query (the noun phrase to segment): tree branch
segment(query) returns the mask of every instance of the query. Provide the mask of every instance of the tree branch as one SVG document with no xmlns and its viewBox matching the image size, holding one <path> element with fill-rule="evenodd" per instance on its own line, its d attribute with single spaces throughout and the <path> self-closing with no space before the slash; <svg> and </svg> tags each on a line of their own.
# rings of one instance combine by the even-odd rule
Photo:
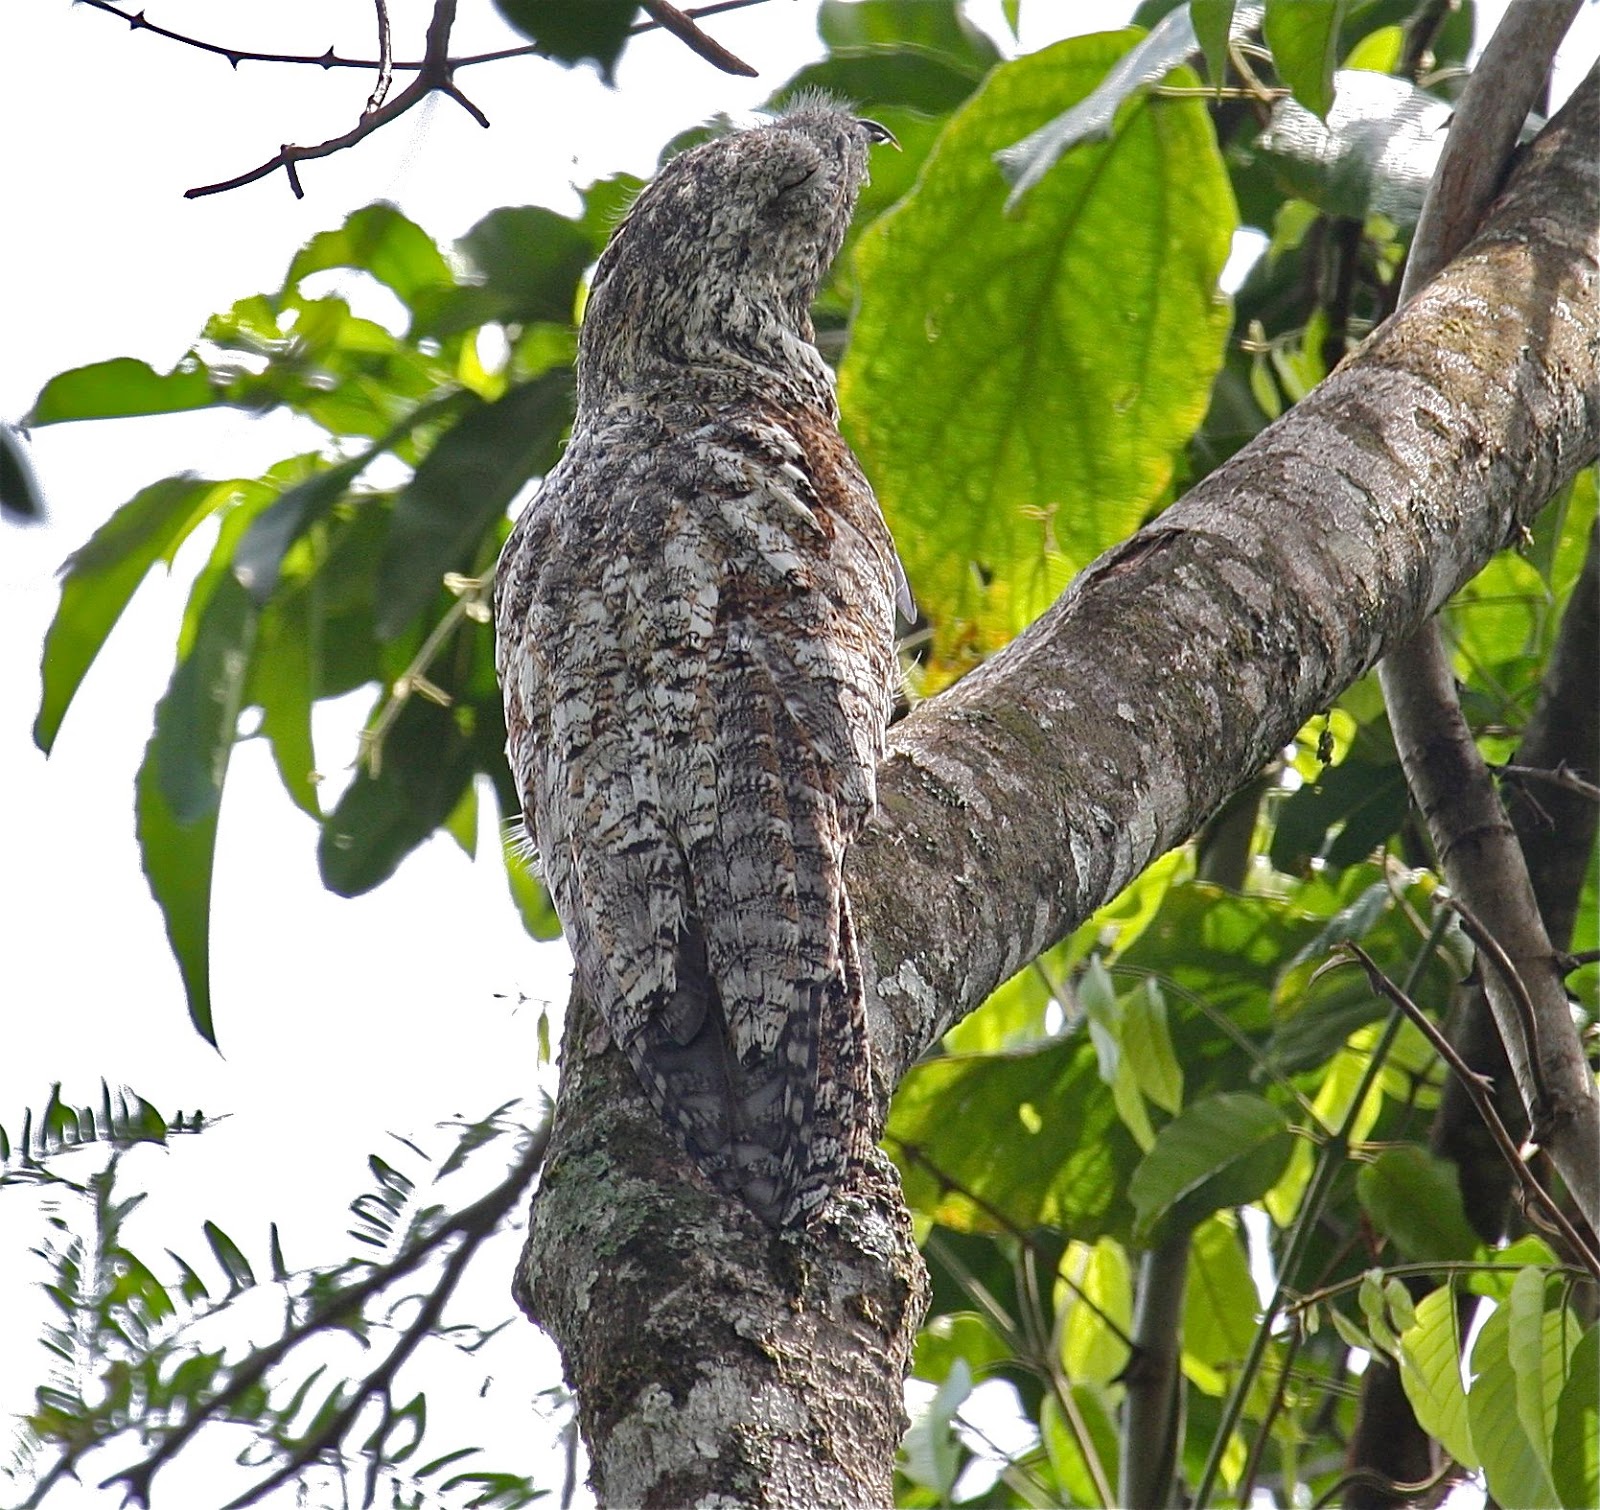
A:
<svg viewBox="0 0 1600 1510">
<path fill-rule="evenodd" d="M 1405 992 L 1386 977 L 1369 954 L 1359 945 L 1348 941 L 1338 948 L 1361 964 L 1374 991 L 1402 1010 L 1459 1078 L 1528 1199 L 1568 1244 L 1571 1254 L 1595 1279 L 1600 1280 L 1600 1260 L 1554 1200 L 1533 1174 L 1497 1112 L 1489 1082 L 1470 1068 L 1447 1038 Z"/>
<path fill-rule="evenodd" d="M 850 856 L 881 1107 L 906 1067 L 952 1023 L 1197 827 L 1339 692 L 1417 628 L 1600 449 L 1600 202 L 1590 160 L 1600 120 L 1600 82 L 1593 76 L 1533 145 L 1479 240 L 1331 377 L 1138 535 L 1095 562 L 1042 619 L 992 660 L 893 728 L 879 779 L 879 812 Z M 576 999 L 567 1024 L 555 1135 L 516 1286 L 520 1301 L 561 1345 L 602 1503 L 674 1505 L 717 1493 L 769 1506 L 887 1503 L 902 1379 L 926 1286 L 891 1170 L 865 1164 L 804 1232 L 778 1236 L 698 1183 L 589 1008 Z"/>
<path fill-rule="evenodd" d="M 1427 822 L 1444 876 L 1466 910 L 1477 916 L 1508 959 L 1484 981 L 1487 996 L 1531 1119 L 1591 1227 L 1600 1227 L 1600 1103 L 1567 1006 L 1564 984 L 1532 890 L 1523 853 L 1460 707 L 1449 659 L 1436 625 L 1429 623 L 1413 640 L 1392 650 L 1379 671 L 1391 725 L 1414 800 Z M 1464 93 L 1418 226 L 1401 294 L 1402 303 L 1468 239 L 1496 190 L 1501 172 L 1580 0 L 1519 0 L 1507 12 Z"/>
<path fill-rule="evenodd" d="M 739 76 L 756 77 L 758 71 L 725 48 L 696 25 L 691 13 L 686 13 L 665 0 L 641 0 L 642 6 L 656 24 L 669 32 L 693 52 L 724 72 Z"/>
<path fill-rule="evenodd" d="M 325 157 L 349 148 L 397 118 L 437 90 L 453 99 L 487 130 L 490 123 L 482 111 L 459 91 L 452 78 L 453 67 L 448 56 L 448 42 L 456 11 L 456 0 L 436 0 L 428 31 L 425 57 L 415 79 L 387 104 L 375 109 L 369 108 L 350 131 L 312 146 L 283 145 L 277 154 L 257 167 L 228 180 L 185 190 L 185 198 L 192 199 L 230 191 L 283 169 L 296 199 L 305 197 L 297 171 L 299 162 Z"/>
<path fill-rule="evenodd" d="M 143 11 L 130 14 L 108 0 L 74 0 L 97 11 L 112 15 L 127 23 L 131 30 L 148 32 L 190 48 L 224 58 L 235 68 L 243 61 L 318 67 L 332 69 L 383 70 L 383 60 L 347 57 L 335 53 L 331 47 L 319 55 L 294 54 L 241 49 L 211 42 L 149 21 Z M 537 42 L 449 59 L 451 72 L 472 66 L 530 56 L 548 56 L 547 49 Z M 703 18 L 764 4 L 768 0 L 719 0 L 678 12 L 690 25 Z M 665 23 L 653 18 L 630 27 L 630 35 L 639 35 L 661 28 Z M 427 66 L 426 61 L 392 61 L 392 70 L 415 73 Z M 721 48 L 712 39 L 706 38 L 712 48 Z"/>
</svg>

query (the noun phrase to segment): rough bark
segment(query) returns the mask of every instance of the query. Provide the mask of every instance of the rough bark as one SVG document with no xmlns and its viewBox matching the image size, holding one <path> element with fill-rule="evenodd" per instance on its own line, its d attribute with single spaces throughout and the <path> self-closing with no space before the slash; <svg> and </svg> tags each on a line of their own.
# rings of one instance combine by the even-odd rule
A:
<svg viewBox="0 0 1600 1510">
<path fill-rule="evenodd" d="M 1596 287 L 1596 193 L 1587 162 L 1600 118 L 1600 95 L 1592 78 L 1534 148 L 1475 245 L 1331 378 L 1138 536 L 1104 556 L 1013 646 L 892 730 L 893 753 L 880 771 L 881 812 L 852 857 L 883 1106 L 903 1071 L 949 1025 L 1201 823 L 1310 717 L 1420 625 L 1600 449 Z M 592 1039 L 592 1018 L 576 1003 L 568 1024 L 553 1146 L 518 1279 L 518 1296 L 561 1345 L 603 1504 L 886 1505 L 901 1416 L 901 1381 L 926 1284 L 891 1171 L 867 1168 L 802 1237 L 778 1237 L 692 1183 L 618 1056 Z"/>
</svg>

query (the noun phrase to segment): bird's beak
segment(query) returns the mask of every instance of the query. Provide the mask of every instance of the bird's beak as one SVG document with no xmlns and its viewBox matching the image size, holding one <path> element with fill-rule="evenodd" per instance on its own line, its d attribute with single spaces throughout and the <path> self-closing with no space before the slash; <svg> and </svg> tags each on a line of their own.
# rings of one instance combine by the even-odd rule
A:
<svg viewBox="0 0 1600 1510">
<path fill-rule="evenodd" d="M 886 144 L 892 146 L 896 151 L 902 150 L 899 143 L 892 132 L 880 123 L 866 118 L 860 118 L 856 123 L 866 129 L 874 144 Z"/>
</svg>

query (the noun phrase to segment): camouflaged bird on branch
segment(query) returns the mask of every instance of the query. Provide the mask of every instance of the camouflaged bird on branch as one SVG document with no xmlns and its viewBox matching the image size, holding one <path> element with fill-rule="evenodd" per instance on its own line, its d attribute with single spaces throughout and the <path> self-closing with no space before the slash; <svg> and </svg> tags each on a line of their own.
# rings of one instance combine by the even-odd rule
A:
<svg viewBox="0 0 1600 1510">
<path fill-rule="evenodd" d="M 512 531 L 497 573 L 496 624 L 510 763 L 584 992 L 596 1005 L 651 1101 L 705 1176 L 775 1225 L 802 1222 L 875 1139 L 862 983 L 844 871 L 847 849 L 870 812 L 898 675 L 894 647 L 895 602 L 910 607 L 898 559 L 870 488 L 840 435 L 832 374 L 815 346 L 809 308 L 845 234 L 880 126 L 812 97 L 770 123 L 703 144 L 668 163 L 619 224 L 597 265 L 579 341 L 577 417 L 570 445 Z"/>
</svg>

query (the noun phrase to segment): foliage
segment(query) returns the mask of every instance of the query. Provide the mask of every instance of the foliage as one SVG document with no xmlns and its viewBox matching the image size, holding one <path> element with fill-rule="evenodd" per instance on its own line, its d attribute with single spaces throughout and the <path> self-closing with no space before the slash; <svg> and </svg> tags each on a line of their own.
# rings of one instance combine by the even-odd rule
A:
<svg viewBox="0 0 1600 1510">
<path fill-rule="evenodd" d="M 1139 1263 L 1152 1244 L 1187 1244 L 1179 1471 L 1200 1502 L 1320 1502 L 1337 1495 L 1357 1406 L 1354 1359 L 1394 1360 L 1420 1426 L 1502 1503 L 1595 1503 L 1593 1292 L 1538 1238 L 1497 1248 L 1468 1223 L 1454 1169 L 1426 1146 L 1446 1072 L 1423 1037 L 1351 970 L 1322 968 L 1337 945 L 1356 941 L 1437 1020 L 1446 1017 L 1472 964 L 1431 912 L 1437 881 L 1371 681 L 1346 691 L 1251 789 L 1246 859 L 1217 874 L 1222 819 L 998 992 L 904 1079 L 887 1130 L 935 1283 L 914 1367 L 921 1406 L 896 1481 L 903 1505 L 1117 1503 L 1116 1425 L 1128 1392 Z M 1269 63 L 1223 64 L 1231 6 L 1195 5 L 1207 63 L 1245 96 L 1202 101 L 1187 70 L 1119 94 L 1104 139 L 1066 148 L 1010 214 L 993 156 L 1085 100 L 1141 33 L 1076 38 L 1010 62 L 946 0 L 827 1 L 819 13 L 828 55 L 784 86 L 841 89 L 897 133 L 905 156 L 882 164 L 817 314 L 823 341 L 840 344 L 844 418 L 894 525 L 923 618 L 907 647 L 920 691 L 935 691 L 1027 626 L 1072 577 L 1304 394 L 1393 306 L 1407 226 L 1324 191 L 1261 142 L 1286 90 L 1337 131 L 1338 66 L 1398 67 L 1399 0 L 1264 7 Z M 514 812 L 484 599 L 508 509 L 555 456 L 571 411 L 570 365 L 584 275 L 630 182 L 594 184 L 576 218 L 529 206 L 497 210 L 446 253 L 393 207 L 373 204 L 307 244 L 277 289 L 235 303 L 169 374 L 122 357 L 58 376 L 39 394 L 31 425 L 159 414 L 212 405 L 291 409 L 324 427 L 326 445 L 247 479 L 163 478 L 126 503 L 72 559 L 45 652 L 37 741 L 48 750 L 79 684 L 144 575 L 204 525 L 213 530 L 137 786 L 139 839 L 201 1033 L 216 1031 L 207 970 L 208 873 L 231 750 L 251 714 L 292 802 L 318 819 L 323 881 L 342 896 L 376 887 L 437 827 L 458 831 L 479 799 Z M 81 1188 L 93 1235 L 47 1247 L 77 1382 L 42 1390 L 33 1434 L 72 1456 L 122 1429 L 157 1435 L 242 1366 L 199 1342 L 199 1326 L 255 1280 L 223 1234 L 207 1235 L 231 1294 L 212 1303 L 192 1267 L 163 1283 L 140 1264 L 137 1296 L 110 1287 L 124 1206 L 111 1165 Z M 1590 472 L 1445 610 L 1465 702 L 1492 760 L 1507 760 L 1527 723 L 1597 512 Z M 315 702 L 375 687 L 361 775 L 324 812 L 308 732 Z M 303 1441 L 311 1379 L 265 1385 L 235 1410 L 281 1456 Z M 332 266 L 377 279 L 405 306 L 404 328 L 390 331 L 306 285 Z M 572 42 L 541 29 L 562 6 L 501 6 L 562 56 L 614 61 L 624 5 Z M 371 1461 L 409 1462 L 424 1410 L 384 1398 Z M 389 1241 L 411 1185 L 376 1161 L 363 1241 Z M 535 938 L 557 932 L 547 896 L 509 848 L 510 890 Z M 283 1272 L 272 1262 L 292 1313 L 371 1269 Z M 1216 281 L 1239 224 L 1268 243 L 1228 308 Z M 1467 22 L 1453 17 L 1434 36 L 1435 67 L 1464 61 Z M 58 1100 L 20 1144 L 71 1139 Z M 1595 1021 L 1595 971 L 1573 976 L 1581 1010 Z M 995 1448 L 984 1434 L 1011 1415 L 1022 1447 Z M 1593 861 L 1578 926 L 1596 931 Z M 1472 1305 L 1488 1316 L 1460 1368 Z"/>
<path fill-rule="evenodd" d="M 169 1249 L 163 1261 L 149 1264 L 128 1245 L 127 1220 L 146 1197 L 127 1193 L 122 1158 L 130 1148 L 212 1125 L 202 1114 L 168 1120 L 135 1093 L 102 1088 L 102 1111 L 68 1109 L 56 1088 L 39 1118 L 27 1111 L 17 1146 L 4 1142 L 0 1182 L 45 1185 L 56 1198 L 45 1206 L 45 1237 L 33 1251 L 47 1271 L 42 1286 L 61 1316 L 40 1338 L 52 1361 L 0 1475 L 31 1492 L 32 1507 L 98 1449 L 136 1447 L 140 1456 L 108 1480 L 146 1504 L 156 1474 L 202 1425 L 231 1437 L 241 1468 L 239 1506 L 288 1481 L 327 1495 L 343 1479 L 342 1495 L 370 1507 L 381 1487 L 393 1505 L 518 1508 L 549 1493 L 527 1476 L 469 1463 L 482 1449 L 429 1445 L 427 1391 L 397 1399 L 395 1373 L 420 1343 L 475 1354 L 506 1322 L 487 1327 L 442 1314 L 463 1268 L 524 1191 L 537 1160 L 538 1138 L 489 1196 L 453 1216 L 436 1196 L 477 1151 L 508 1134 L 530 1137 L 502 1106 L 478 1122 L 453 1126 L 453 1147 L 436 1159 L 404 1139 L 405 1162 L 436 1166 L 427 1185 L 375 1153 L 368 1159 L 375 1186 L 350 1202 L 356 1252 L 338 1263 L 290 1268 L 274 1222 L 263 1262 L 255 1263 L 216 1222 L 204 1222 L 208 1259 L 193 1263 Z M 355 1359 L 391 1343 L 378 1367 L 358 1373 Z M 265 1343 L 253 1340 L 275 1310 L 277 1336 Z M 96 1161 L 68 1173 L 69 1154 Z"/>
</svg>

